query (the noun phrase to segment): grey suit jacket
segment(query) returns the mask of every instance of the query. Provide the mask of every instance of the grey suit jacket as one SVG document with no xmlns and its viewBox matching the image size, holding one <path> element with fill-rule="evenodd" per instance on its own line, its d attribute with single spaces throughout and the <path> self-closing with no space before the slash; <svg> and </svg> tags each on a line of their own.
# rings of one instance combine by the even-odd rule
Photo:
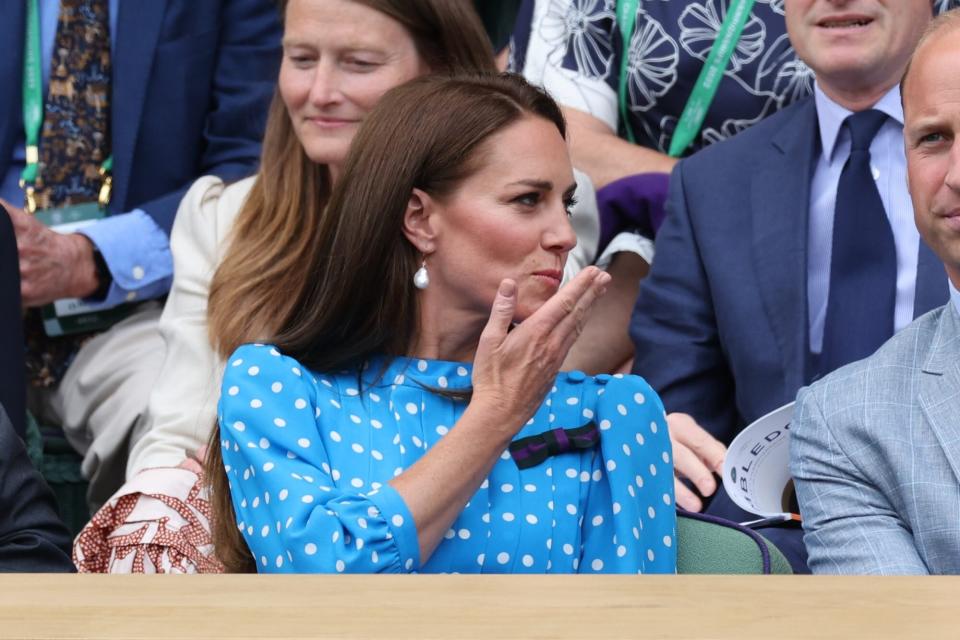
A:
<svg viewBox="0 0 960 640">
<path fill-rule="evenodd" d="M 953 303 L 924 315 L 892 338 L 870 358 L 846 366 L 800 392 L 792 430 L 791 463 L 804 524 L 810 567 L 815 573 L 872 574 L 960 574 L 960 317 Z"/>
</svg>

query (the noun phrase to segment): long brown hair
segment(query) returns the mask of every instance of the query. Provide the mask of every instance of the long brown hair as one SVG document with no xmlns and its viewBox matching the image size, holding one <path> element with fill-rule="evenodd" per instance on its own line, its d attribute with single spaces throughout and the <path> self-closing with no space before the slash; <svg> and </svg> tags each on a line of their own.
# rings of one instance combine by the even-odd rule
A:
<svg viewBox="0 0 960 640">
<path fill-rule="evenodd" d="M 402 232 L 403 217 L 412 191 L 417 187 L 439 200 L 449 195 L 480 163 L 485 140 L 529 114 L 550 120 L 565 137 L 565 124 L 559 107 L 548 95 L 517 76 L 487 74 L 449 78 L 434 76 L 415 80 L 388 92 L 368 116 L 350 147 L 341 180 L 332 193 L 327 209 L 310 241 L 311 250 L 296 272 L 304 283 L 290 303 L 292 314 L 268 340 L 315 371 L 357 368 L 372 354 L 402 355 L 412 342 L 417 328 L 416 290 L 412 283 L 418 254 Z M 218 428 L 212 438 L 206 469 L 212 485 L 216 553 L 229 571 L 252 571 L 256 568 L 235 522 L 226 474 L 221 460 Z"/>
<path fill-rule="evenodd" d="M 283 102 L 277 92 L 271 104 L 262 149 L 259 173 L 237 218 L 226 254 L 211 282 L 208 311 L 208 330 L 211 343 L 223 357 L 241 344 L 272 334 L 278 326 L 289 318 L 304 282 L 301 276 L 303 262 L 312 251 L 312 241 L 329 198 L 331 186 L 328 169 L 311 161 L 297 138 Z M 470 0 L 351 0 L 386 14 L 404 26 L 411 35 L 419 55 L 432 72 L 442 74 L 490 72 L 495 68 L 490 43 Z M 281 0 L 280 6 L 283 13 L 290 0 Z"/>
</svg>

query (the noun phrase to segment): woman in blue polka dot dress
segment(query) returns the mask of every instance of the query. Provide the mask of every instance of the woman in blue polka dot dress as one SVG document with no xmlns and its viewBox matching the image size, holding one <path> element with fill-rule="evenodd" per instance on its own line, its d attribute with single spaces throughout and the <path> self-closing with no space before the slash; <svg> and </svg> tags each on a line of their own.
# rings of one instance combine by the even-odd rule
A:
<svg viewBox="0 0 960 640">
<path fill-rule="evenodd" d="M 602 293 L 610 277 L 591 266 L 560 289 L 562 266 L 575 239 L 567 217 L 575 185 L 565 144 L 563 120 L 553 100 L 516 76 L 420 80 L 387 93 L 359 130 L 306 274 L 320 274 L 271 345 L 243 345 L 227 362 L 219 409 L 220 426 L 209 457 L 217 550 L 228 569 L 269 572 L 674 573 L 677 566 L 670 443 L 660 399 L 640 377 L 557 372 L 593 301 Z"/>
</svg>

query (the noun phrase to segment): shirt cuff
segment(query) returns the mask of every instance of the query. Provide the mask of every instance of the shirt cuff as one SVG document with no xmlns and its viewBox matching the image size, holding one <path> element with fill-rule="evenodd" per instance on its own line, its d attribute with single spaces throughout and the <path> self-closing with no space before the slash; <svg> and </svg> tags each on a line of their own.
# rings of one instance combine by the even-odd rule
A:
<svg viewBox="0 0 960 640">
<path fill-rule="evenodd" d="M 127 213 L 110 216 L 78 230 L 95 244 L 101 253 L 110 271 L 113 281 L 105 299 L 91 304 L 94 309 L 110 308 L 126 302 L 140 301 L 158 297 L 168 293 L 172 281 L 173 265 L 168 236 L 149 215 L 139 208 Z"/>
<path fill-rule="evenodd" d="M 621 232 L 615 236 L 607 246 L 602 255 L 596 260 L 596 265 L 601 268 L 606 268 L 610 263 L 616 253 L 625 252 L 635 253 L 645 260 L 648 264 L 652 264 L 654 256 L 654 242 L 644 236 L 634 232 Z"/>
<path fill-rule="evenodd" d="M 419 542 L 415 523 L 413 517 L 404 501 L 398 492 L 389 485 L 384 485 L 375 491 L 366 494 L 366 498 L 380 511 L 381 516 L 388 525 L 389 531 L 396 543 L 402 568 L 408 572 L 416 572 L 420 570 Z"/>
</svg>

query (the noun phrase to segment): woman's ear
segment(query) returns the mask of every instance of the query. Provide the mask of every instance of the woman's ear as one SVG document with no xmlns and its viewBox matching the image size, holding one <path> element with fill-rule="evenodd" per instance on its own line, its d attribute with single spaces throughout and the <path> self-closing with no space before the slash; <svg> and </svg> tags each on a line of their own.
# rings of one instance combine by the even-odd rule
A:
<svg viewBox="0 0 960 640">
<path fill-rule="evenodd" d="M 433 252 L 435 248 L 436 234 L 433 215 L 436 208 L 436 202 L 424 191 L 414 188 L 412 192 L 404 215 L 403 226 L 403 231 L 406 237 L 421 254 L 427 255 Z"/>
</svg>

